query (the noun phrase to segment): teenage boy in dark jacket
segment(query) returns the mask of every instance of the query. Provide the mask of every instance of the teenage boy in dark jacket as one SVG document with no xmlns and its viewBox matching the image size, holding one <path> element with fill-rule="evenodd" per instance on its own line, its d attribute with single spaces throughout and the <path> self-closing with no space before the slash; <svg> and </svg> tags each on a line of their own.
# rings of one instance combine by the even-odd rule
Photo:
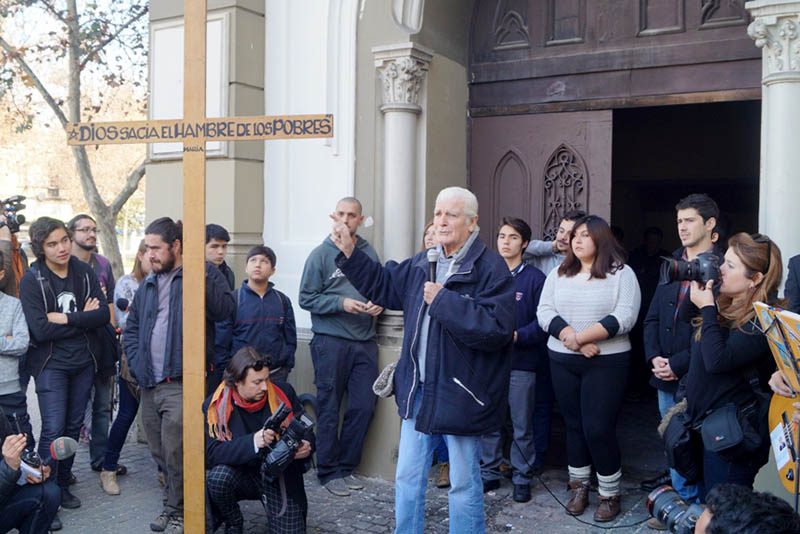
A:
<svg viewBox="0 0 800 534">
<path fill-rule="evenodd" d="M 206 224 L 205 255 L 206 260 L 218 268 L 223 275 L 231 291 L 235 290 L 235 276 L 232 270 L 225 261 L 230 239 L 230 235 L 225 228 L 217 224 Z M 208 395 L 215 390 L 221 381 L 223 372 L 232 355 L 230 351 L 231 333 L 229 322 L 223 321 L 215 324 L 215 347 L 213 359 L 207 362 L 206 381 L 206 390 Z"/>
<path fill-rule="evenodd" d="M 251 346 L 261 354 L 270 356 L 271 363 L 270 376 L 273 381 L 286 382 L 295 362 L 295 353 L 297 344 L 295 320 L 291 301 L 286 295 L 274 288 L 274 284 L 269 281 L 275 272 L 276 256 L 271 248 L 259 244 L 248 252 L 246 266 L 247 279 L 235 293 L 237 308 L 234 317 L 225 323 L 230 332 L 231 344 L 228 352 L 235 355 L 242 347 Z"/>
<path fill-rule="evenodd" d="M 505 216 L 498 231 L 497 247 L 514 279 L 516 304 L 516 327 L 513 347 L 508 399 L 513 430 L 510 454 L 513 488 L 513 499 L 517 502 L 528 502 L 531 498 L 530 488 L 536 456 L 534 433 L 534 411 L 539 369 L 548 357 L 546 344 L 549 334 L 539 327 L 536 313 L 541 293 L 546 277 L 539 269 L 523 262 L 523 254 L 531 237 L 531 229 L 524 220 Z M 500 430 L 482 436 L 482 475 L 484 492 L 499 488 L 502 475 L 500 468 L 503 458 L 503 444 Z"/>
<path fill-rule="evenodd" d="M 62 493 L 62 507 L 75 509 L 81 505 L 80 500 L 69 492 L 68 487 L 74 457 L 56 462 L 50 456 L 50 443 L 59 436 L 68 436 L 77 440 L 92 386 L 94 375 L 99 365 L 97 330 L 107 324 L 110 318 L 108 305 L 95 273 L 89 265 L 71 256 L 71 237 L 65 224 L 61 221 L 44 216 L 32 224 L 29 231 L 32 249 L 37 258 L 20 282 L 20 298 L 30 332 L 31 344 L 27 357 L 27 367 L 35 381 L 42 422 L 39 453 L 43 461 L 57 469 L 56 479 Z"/>
<path fill-rule="evenodd" d="M 424 252 L 397 264 L 392 262 L 383 267 L 358 249 L 344 224 L 335 222 L 332 233 L 333 242 L 342 252 L 336 260 L 342 271 L 359 291 L 377 305 L 404 311 L 404 336 L 401 354 L 394 376 L 394 391 L 402 422 L 396 478 L 396 532 L 423 532 L 425 488 L 435 440 L 432 434 L 442 434 L 449 450 L 451 486 L 449 497 L 450 533 L 485 532 L 482 485 L 479 464 L 480 436 L 498 429 L 507 408 L 510 367 L 510 351 L 515 324 L 514 283 L 506 263 L 478 239 L 478 202 L 473 193 L 458 186 L 441 190 L 437 198 L 434 213 L 439 256 L 435 282 L 429 281 L 428 260 Z"/>
<path fill-rule="evenodd" d="M 163 216 L 149 224 L 145 231 L 145 240 L 152 269 L 151 273 L 140 285 L 130 306 L 123 337 L 129 369 L 141 388 L 141 414 L 151 453 L 166 476 L 164 511 L 150 524 L 151 530 L 183 534 L 183 459 L 182 340 L 183 297 L 182 270 L 182 224 Z M 216 267 L 206 262 L 206 360 L 213 358 L 214 340 L 214 322 L 226 320 L 234 311 L 235 303 L 222 274 Z"/>
</svg>

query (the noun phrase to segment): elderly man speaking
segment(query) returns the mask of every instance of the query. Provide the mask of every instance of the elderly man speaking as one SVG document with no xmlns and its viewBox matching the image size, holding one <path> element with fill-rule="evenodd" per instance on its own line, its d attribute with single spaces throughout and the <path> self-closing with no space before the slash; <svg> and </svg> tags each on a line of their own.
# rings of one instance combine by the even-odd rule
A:
<svg viewBox="0 0 800 534">
<path fill-rule="evenodd" d="M 499 428 L 507 407 L 507 393 L 510 371 L 510 347 L 514 330 L 515 297 L 513 280 L 503 259 L 478 239 L 478 203 L 474 194 L 463 188 L 451 187 L 440 191 L 435 204 L 434 221 L 438 241 L 435 280 L 430 282 L 428 258 L 424 252 L 397 264 L 392 262 L 383 267 L 358 249 L 344 224 L 333 222 L 332 239 L 342 253 L 336 259 L 338 266 L 360 293 L 373 302 L 386 308 L 403 310 L 405 325 L 402 351 L 394 377 L 394 391 L 402 422 L 396 478 L 396 533 L 422 533 L 424 528 L 425 487 L 436 435 L 443 435 L 449 451 L 451 486 L 449 493 L 450 533 L 485 533 L 482 485 L 479 464 L 481 435 Z"/>
</svg>

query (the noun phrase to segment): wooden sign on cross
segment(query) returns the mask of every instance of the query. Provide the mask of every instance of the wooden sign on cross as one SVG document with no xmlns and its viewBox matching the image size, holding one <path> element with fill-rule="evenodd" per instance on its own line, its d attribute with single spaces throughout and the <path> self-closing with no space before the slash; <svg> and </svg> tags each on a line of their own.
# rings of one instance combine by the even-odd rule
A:
<svg viewBox="0 0 800 534">
<path fill-rule="evenodd" d="M 200 533 L 205 531 L 205 498 L 204 424 L 201 408 L 205 392 L 205 142 L 211 141 L 259 140 L 333 137 L 333 115 L 266 116 L 237 118 L 209 118 L 205 116 L 207 1 L 203 0 L 184 0 L 184 117 L 180 120 L 159 120 L 128 122 L 74 123 L 67 125 L 68 145 L 89 145 L 183 141 L 183 371 L 184 519 L 186 533 Z"/>
</svg>

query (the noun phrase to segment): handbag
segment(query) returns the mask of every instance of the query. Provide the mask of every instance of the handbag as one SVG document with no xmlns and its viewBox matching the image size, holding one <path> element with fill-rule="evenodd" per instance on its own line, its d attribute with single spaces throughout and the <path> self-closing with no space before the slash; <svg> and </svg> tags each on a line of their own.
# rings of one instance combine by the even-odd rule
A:
<svg viewBox="0 0 800 534">
<path fill-rule="evenodd" d="M 394 377 L 396 367 L 398 362 L 396 361 L 387 365 L 381 372 L 373 384 L 372 388 L 374 393 L 381 398 L 387 398 L 393 395 Z"/>
<path fill-rule="evenodd" d="M 702 452 L 702 444 L 697 434 L 692 427 L 691 420 L 686 411 L 687 404 L 685 400 L 672 407 L 659 426 L 659 432 L 664 440 L 666 456 L 669 467 L 675 470 L 690 483 L 698 481 L 702 478 L 702 464 L 700 460 Z"/>
<path fill-rule="evenodd" d="M 744 440 L 744 433 L 739 418 L 739 411 L 736 405 L 731 402 L 719 408 L 714 410 L 705 417 L 702 423 L 701 432 L 703 444 L 705 449 L 711 452 L 720 453 L 739 446 Z"/>
</svg>

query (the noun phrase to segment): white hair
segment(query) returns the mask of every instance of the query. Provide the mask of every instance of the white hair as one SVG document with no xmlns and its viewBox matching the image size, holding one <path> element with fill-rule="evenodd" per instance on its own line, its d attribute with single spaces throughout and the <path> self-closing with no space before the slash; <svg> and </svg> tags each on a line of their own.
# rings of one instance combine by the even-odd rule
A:
<svg viewBox="0 0 800 534">
<path fill-rule="evenodd" d="M 469 190 L 461 187 L 453 186 L 441 190 L 437 196 L 435 203 L 438 205 L 441 202 L 456 200 L 461 200 L 463 203 L 463 211 L 471 220 L 478 216 L 478 201 L 476 196 Z"/>
</svg>

